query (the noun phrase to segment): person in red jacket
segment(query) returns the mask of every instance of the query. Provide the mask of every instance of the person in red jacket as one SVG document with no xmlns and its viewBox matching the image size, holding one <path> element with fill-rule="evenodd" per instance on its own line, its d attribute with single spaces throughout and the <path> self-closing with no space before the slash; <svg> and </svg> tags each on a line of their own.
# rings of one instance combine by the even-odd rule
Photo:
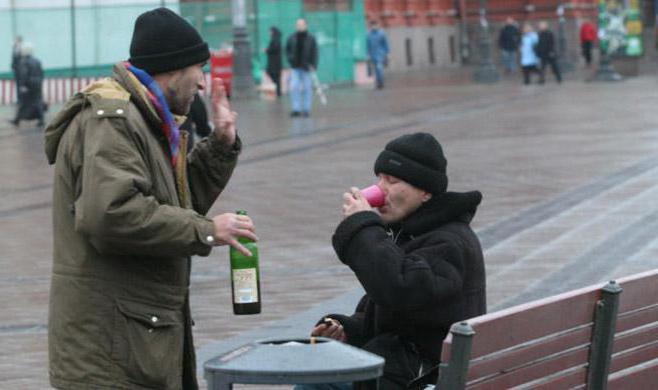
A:
<svg viewBox="0 0 658 390">
<path fill-rule="evenodd" d="M 597 32 L 595 27 L 589 20 L 585 20 L 582 25 L 580 31 L 580 38 L 583 56 L 586 62 L 586 66 L 590 68 L 591 62 L 591 56 L 593 45 L 597 38 Z"/>
</svg>

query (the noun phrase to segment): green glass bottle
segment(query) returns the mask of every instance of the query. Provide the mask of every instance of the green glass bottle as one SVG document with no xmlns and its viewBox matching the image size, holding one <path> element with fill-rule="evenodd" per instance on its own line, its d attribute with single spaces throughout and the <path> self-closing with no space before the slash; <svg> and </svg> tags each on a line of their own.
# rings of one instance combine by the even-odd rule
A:
<svg viewBox="0 0 658 390">
<path fill-rule="evenodd" d="M 257 314 L 261 312 L 261 300 L 259 270 L 259 260 L 258 249 L 255 242 L 247 238 L 240 237 L 238 241 L 252 253 L 251 257 L 246 256 L 236 249 L 230 246 L 231 279 L 233 308 L 234 314 L 238 315 L 253 314 Z M 239 215 L 247 215 L 246 211 L 240 210 L 236 212 Z"/>
</svg>

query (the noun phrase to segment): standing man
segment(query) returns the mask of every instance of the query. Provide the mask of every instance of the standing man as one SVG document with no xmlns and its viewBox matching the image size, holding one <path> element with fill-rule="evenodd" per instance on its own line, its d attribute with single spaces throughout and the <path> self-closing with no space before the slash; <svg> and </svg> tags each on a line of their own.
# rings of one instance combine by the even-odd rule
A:
<svg viewBox="0 0 658 390">
<path fill-rule="evenodd" d="M 592 56 L 592 49 L 595 42 L 597 38 L 597 33 L 595 28 L 589 19 L 585 19 L 580 29 L 580 37 L 582 52 L 585 61 L 588 68 L 591 66 Z"/>
<path fill-rule="evenodd" d="M 17 68 L 18 92 L 20 96 L 19 102 L 15 117 L 11 122 L 17 127 L 21 120 L 37 120 L 37 126 L 42 127 L 44 124 L 44 106 L 42 88 L 44 75 L 41 63 L 33 54 L 33 45 L 26 41 L 21 47 L 21 58 Z"/>
<path fill-rule="evenodd" d="M 208 256 L 213 246 L 229 244 L 248 254 L 248 250 L 237 242 L 238 237 L 256 238 L 252 221 L 247 217 L 228 213 L 209 218 L 204 216 L 229 180 L 241 149 L 235 126 L 236 113 L 231 111 L 220 79 L 213 80 L 211 121 L 215 129 L 186 156 L 187 133 L 178 128 L 198 91 L 206 87 L 202 68 L 210 56 L 208 47 L 196 30 L 182 18 L 165 7 L 143 13 L 137 18 L 130 47 L 130 60 L 115 64 L 112 77 L 93 84 L 70 99 L 45 130 L 46 154 L 55 171 L 53 203 L 54 257 L 50 294 L 49 331 L 50 384 L 58 389 L 197 389 L 196 372 L 189 299 L 191 255 Z"/>
<path fill-rule="evenodd" d="M 383 71 L 389 54 L 389 46 L 385 32 L 380 28 L 377 20 L 371 20 L 370 25 L 370 30 L 367 37 L 367 49 L 370 61 L 374 69 L 377 89 L 382 89 L 384 85 Z"/>
<path fill-rule="evenodd" d="M 486 313 L 485 270 L 481 245 L 470 224 L 482 197 L 480 192 L 447 192 L 446 160 L 439 142 L 429 133 L 415 133 L 401 136 L 388 143 L 375 162 L 374 171 L 379 179 L 378 184 L 385 194 L 385 205 L 374 211 L 357 187 L 344 194 L 342 210 L 344 219 L 338 226 L 332 240 L 339 259 L 353 271 L 366 292 L 353 315 L 328 314 L 331 325 L 320 322 L 313 328 L 312 335 L 330 337 L 370 351 L 385 358 L 384 374 L 380 381 L 381 390 L 404 389 L 409 382 L 439 363 L 442 343 L 452 323 Z M 343 389 L 352 387 L 345 384 L 332 384 L 330 388 Z M 436 383 L 436 378 L 427 378 L 427 383 Z M 314 388 L 300 385 L 298 389 Z"/>
<path fill-rule="evenodd" d="M 520 41 L 520 32 L 513 18 L 507 16 L 506 22 L 499 35 L 499 45 L 501 52 L 504 67 L 506 73 L 511 73 L 516 71 L 516 54 Z"/>
<path fill-rule="evenodd" d="M 290 82 L 290 91 L 292 108 L 291 117 L 296 117 L 300 116 L 309 117 L 312 105 L 312 99 L 313 95 L 312 86 L 312 80 L 310 72 L 314 72 L 317 68 L 318 60 L 318 52 L 317 43 L 313 35 L 307 31 L 307 24 L 305 20 L 300 18 L 296 22 L 296 32 L 289 37 L 286 46 L 286 55 L 291 67 Z"/>
<path fill-rule="evenodd" d="M 12 59 L 11 66 L 14 77 L 14 83 L 18 105 L 21 100 L 21 95 L 19 89 L 20 80 L 19 69 L 22 57 L 22 36 L 17 36 L 12 47 Z"/>
<path fill-rule="evenodd" d="M 556 79 L 557 83 L 561 83 L 561 75 L 557 59 L 557 54 L 554 36 L 550 30 L 547 22 L 542 20 L 539 24 L 539 33 L 537 47 L 537 53 L 541 61 L 540 74 L 540 83 L 544 83 L 545 79 L 545 69 L 549 64 Z"/>
</svg>

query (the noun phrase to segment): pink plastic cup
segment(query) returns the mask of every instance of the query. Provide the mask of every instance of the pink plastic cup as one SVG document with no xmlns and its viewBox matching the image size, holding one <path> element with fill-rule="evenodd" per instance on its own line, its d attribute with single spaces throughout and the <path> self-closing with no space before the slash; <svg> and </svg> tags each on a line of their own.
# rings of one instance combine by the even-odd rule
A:
<svg viewBox="0 0 658 390">
<path fill-rule="evenodd" d="M 385 203 L 385 194 L 382 190 L 378 185 L 373 185 L 360 190 L 363 195 L 368 202 L 372 207 L 382 207 Z"/>
</svg>

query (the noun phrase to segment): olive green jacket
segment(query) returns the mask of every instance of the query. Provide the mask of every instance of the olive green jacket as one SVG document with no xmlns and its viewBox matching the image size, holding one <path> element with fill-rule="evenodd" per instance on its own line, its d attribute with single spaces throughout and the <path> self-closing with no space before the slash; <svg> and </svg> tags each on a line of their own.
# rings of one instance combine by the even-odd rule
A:
<svg viewBox="0 0 658 390">
<path fill-rule="evenodd" d="M 213 134 L 197 143 L 185 162 L 186 134 L 181 134 L 180 162 L 174 170 L 170 161 L 168 143 L 161 129 L 161 121 L 146 95 L 146 89 L 120 64 L 116 64 L 112 78 L 95 83 L 73 97 L 46 128 L 45 147 L 49 162 L 54 165 L 53 217 L 54 231 L 54 256 L 50 296 L 49 329 L 50 380 L 53 387 L 69 389 L 191 389 L 197 388 L 189 306 L 190 255 L 209 255 L 214 229 L 212 221 L 204 216 L 225 186 L 234 169 L 241 146 L 239 138 L 233 146 L 223 145 Z"/>
</svg>

